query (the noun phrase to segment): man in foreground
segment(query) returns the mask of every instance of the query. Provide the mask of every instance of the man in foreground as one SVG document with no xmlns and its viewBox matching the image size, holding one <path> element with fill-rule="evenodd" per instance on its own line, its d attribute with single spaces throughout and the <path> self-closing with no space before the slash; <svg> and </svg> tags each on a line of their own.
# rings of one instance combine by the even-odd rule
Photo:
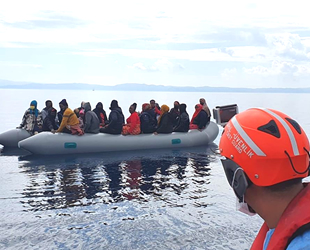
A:
<svg viewBox="0 0 310 250">
<path fill-rule="evenodd" d="M 251 248 L 256 250 L 283 249 L 310 249 L 310 185 L 302 183 L 302 179 L 309 175 L 309 142 L 307 136 L 298 123 L 283 113 L 269 109 L 249 109 L 233 117 L 225 127 L 219 146 L 221 155 L 225 157 L 222 162 L 227 179 L 236 194 L 239 210 L 252 215 L 256 213 L 265 221 L 258 234 Z"/>
</svg>

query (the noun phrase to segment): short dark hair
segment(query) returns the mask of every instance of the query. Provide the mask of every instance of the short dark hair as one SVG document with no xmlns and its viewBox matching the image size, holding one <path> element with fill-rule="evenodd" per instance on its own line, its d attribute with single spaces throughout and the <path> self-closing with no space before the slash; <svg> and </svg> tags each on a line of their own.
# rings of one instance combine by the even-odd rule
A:
<svg viewBox="0 0 310 250">
<path fill-rule="evenodd" d="M 52 101 L 50 100 L 46 100 L 45 105 L 47 106 L 48 103 L 52 103 Z"/>
<path fill-rule="evenodd" d="M 284 192 L 288 190 L 294 186 L 299 184 L 302 183 L 302 179 L 304 178 L 294 178 L 296 179 L 292 179 L 270 186 L 266 186 L 265 188 L 269 191 L 275 193 L 280 193 Z"/>
<path fill-rule="evenodd" d="M 151 98 L 150 103 L 153 102 L 155 103 L 155 101 L 156 100 L 152 99 Z"/>
</svg>

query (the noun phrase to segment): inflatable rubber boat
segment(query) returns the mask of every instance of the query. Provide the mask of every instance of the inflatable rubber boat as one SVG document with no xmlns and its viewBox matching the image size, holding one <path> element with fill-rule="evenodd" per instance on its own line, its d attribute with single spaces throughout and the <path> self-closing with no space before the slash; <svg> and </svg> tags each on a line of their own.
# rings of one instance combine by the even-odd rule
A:
<svg viewBox="0 0 310 250">
<path fill-rule="evenodd" d="M 125 136 L 121 135 L 115 135 L 99 133 L 100 134 L 85 134 L 82 136 L 73 135 L 62 133 L 53 134 L 50 132 L 43 132 L 25 139 L 18 143 L 19 148 L 23 149 L 33 154 L 44 155 L 65 154 L 88 153 L 93 153 L 119 151 L 124 151 L 150 149 L 177 148 L 199 146 L 207 145 L 215 140 L 218 135 L 219 131 L 218 125 L 211 121 L 208 126 L 202 131 L 196 130 L 191 130 L 186 133 L 174 132 L 170 134 L 151 134 L 129 135 Z"/>
<path fill-rule="evenodd" d="M 31 136 L 32 135 L 25 130 L 23 129 L 12 129 L 0 134 L 0 144 L 4 146 L 5 147 L 13 148 L 17 148 L 18 146 L 18 142 L 27 138 Z"/>
</svg>

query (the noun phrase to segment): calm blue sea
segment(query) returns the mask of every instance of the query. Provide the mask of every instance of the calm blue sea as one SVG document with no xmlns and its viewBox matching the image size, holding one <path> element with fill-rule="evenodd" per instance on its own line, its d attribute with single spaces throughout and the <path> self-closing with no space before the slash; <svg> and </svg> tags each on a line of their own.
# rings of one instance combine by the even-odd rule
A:
<svg viewBox="0 0 310 250">
<path fill-rule="evenodd" d="M 249 217 L 235 210 L 235 198 L 225 178 L 218 155 L 214 152 L 219 141 L 219 137 L 208 147 L 191 148 L 179 150 L 156 150 L 119 153 L 41 157 L 25 156 L 23 152 L 4 149 L 0 156 L 0 249 L 6 249 L 226 249 L 248 249 L 263 221 L 257 216 Z M 58 110 L 59 100 L 66 98 L 71 108 L 79 107 L 82 101 L 89 101 L 94 109 L 98 100 L 102 102 L 108 114 L 111 99 L 117 99 L 127 118 L 129 105 L 136 101 L 139 111 L 144 102 L 154 99 L 160 104 L 172 105 L 175 100 L 187 103 L 189 115 L 193 114 L 195 105 L 201 97 L 205 98 L 211 109 L 219 105 L 238 104 L 240 111 L 253 107 L 265 107 L 277 109 L 289 115 L 298 121 L 310 136 L 310 120 L 309 116 L 310 94 L 225 93 L 123 92 L 49 90 L 8 90 L 0 89 L 1 106 L 0 113 L 0 133 L 18 126 L 24 113 L 33 99 L 37 100 L 39 109 L 43 109 L 45 100 L 50 99 Z"/>
</svg>

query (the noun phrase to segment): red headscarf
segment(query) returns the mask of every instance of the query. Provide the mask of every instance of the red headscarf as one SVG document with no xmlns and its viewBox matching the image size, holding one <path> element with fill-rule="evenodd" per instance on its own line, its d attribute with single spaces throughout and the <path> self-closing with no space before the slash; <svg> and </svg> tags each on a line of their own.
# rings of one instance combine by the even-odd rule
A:
<svg viewBox="0 0 310 250">
<path fill-rule="evenodd" d="M 148 110 L 150 108 L 150 104 L 148 103 L 144 103 L 142 106 L 142 111 Z"/>
<path fill-rule="evenodd" d="M 200 104 L 196 104 L 195 107 L 195 111 L 191 120 L 190 124 L 194 124 L 193 123 L 194 120 L 203 108 L 204 107 Z"/>
</svg>

